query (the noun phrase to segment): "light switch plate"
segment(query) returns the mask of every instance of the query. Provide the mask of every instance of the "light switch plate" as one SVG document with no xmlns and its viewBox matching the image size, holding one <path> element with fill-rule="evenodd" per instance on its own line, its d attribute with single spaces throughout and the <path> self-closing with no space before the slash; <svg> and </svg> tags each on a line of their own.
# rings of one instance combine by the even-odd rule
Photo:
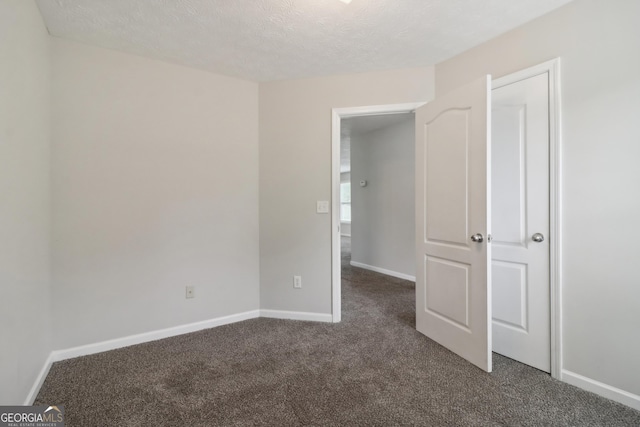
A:
<svg viewBox="0 0 640 427">
<path fill-rule="evenodd" d="M 329 213 L 329 201 L 317 201 L 317 213 Z"/>
</svg>

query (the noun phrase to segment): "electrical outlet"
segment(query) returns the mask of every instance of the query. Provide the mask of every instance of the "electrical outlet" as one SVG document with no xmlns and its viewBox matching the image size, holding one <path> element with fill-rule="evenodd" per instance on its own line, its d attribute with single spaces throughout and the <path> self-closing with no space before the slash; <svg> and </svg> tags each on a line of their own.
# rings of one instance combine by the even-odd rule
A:
<svg viewBox="0 0 640 427">
<path fill-rule="evenodd" d="M 302 287 L 302 281 L 301 276 L 294 276 L 293 279 L 293 287 L 297 289 L 303 288 Z"/>
<path fill-rule="evenodd" d="M 194 286 L 186 286 L 186 293 L 185 297 L 188 299 L 195 298 L 195 290 Z"/>
</svg>

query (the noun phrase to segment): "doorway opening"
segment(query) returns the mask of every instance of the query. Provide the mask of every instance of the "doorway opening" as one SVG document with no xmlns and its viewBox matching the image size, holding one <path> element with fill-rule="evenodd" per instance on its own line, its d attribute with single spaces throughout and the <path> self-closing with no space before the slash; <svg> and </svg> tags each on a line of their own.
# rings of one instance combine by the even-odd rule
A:
<svg viewBox="0 0 640 427">
<path fill-rule="evenodd" d="M 349 251 L 348 265 L 415 282 L 415 193 L 415 122 L 413 113 L 397 113 L 393 114 L 360 116 L 341 119 L 340 225 L 343 248 Z"/>
<path fill-rule="evenodd" d="M 397 133 L 406 139 L 407 128 L 413 134 L 413 111 L 423 103 L 333 109 L 332 160 L 332 309 L 333 322 L 341 321 L 341 264 L 342 240 L 348 240 L 349 250 L 356 255 L 351 261 L 351 265 L 414 281 L 413 265 L 407 267 L 406 262 L 413 264 L 413 258 L 408 260 L 404 252 L 414 249 L 401 243 L 406 240 L 402 234 L 408 232 L 413 233 L 413 223 L 408 228 L 406 223 L 392 230 L 380 230 L 378 223 L 399 215 L 393 212 L 393 206 L 380 205 L 379 197 L 392 190 L 391 186 L 396 186 L 410 178 L 402 168 L 395 171 L 385 171 L 380 167 L 387 160 L 393 160 L 388 156 L 394 156 L 398 162 L 406 164 L 408 156 L 413 163 L 413 140 L 405 147 L 395 147 L 386 140 L 390 132 Z M 381 244 L 364 239 L 380 239 L 393 242 L 399 250 L 394 253 L 389 250 L 373 253 L 368 249 Z M 404 198 L 398 197 L 401 203 L 413 201 L 413 191 Z M 381 179 L 384 173 L 393 173 L 393 180 Z M 351 155 L 353 151 L 356 169 L 352 171 Z M 413 208 L 410 212 L 402 212 L 413 220 Z M 395 167 L 392 163 L 386 163 L 386 169 Z M 376 234 L 371 233 L 371 229 L 378 229 Z M 354 231 L 356 240 L 353 246 Z"/>
</svg>

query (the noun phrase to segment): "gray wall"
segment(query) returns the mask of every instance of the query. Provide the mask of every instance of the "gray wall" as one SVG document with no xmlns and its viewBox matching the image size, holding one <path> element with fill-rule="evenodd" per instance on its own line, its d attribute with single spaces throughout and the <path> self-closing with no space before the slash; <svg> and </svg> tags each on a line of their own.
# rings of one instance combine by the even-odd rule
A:
<svg viewBox="0 0 640 427">
<path fill-rule="evenodd" d="M 640 179 L 640 122 L 637 117 L 640 110 L 640 3 L 636 0 L 577 0 L 560 9 L 441 64 L 436 66 L 436 94 L 443 94 L 488 72 L 497 77 L 558 57 L 562 57 L 562 113 L 563 117 L 562 172 L 563 251 L 562 268 L 563 285 L 564 369 L 632 393 L 640 394 L 640 334 L 638 330 L 640 323 L 640 274 L 636 261 L 639 257 Z"/>
<path fill-rule="evenodd" d="M 407 276 L 415 276 L 415 122 L 412 114 L 403 122 L 382 128 L 368 133 L 351 136 L 351 167 L 353 179 L 352 194 L 352 261 Z M 360 180 L 365 180 L 369 183 L 364 188 L 359 185 Z"/>
<path fill-rule="evenodd" d="M 350 237 L 351 236 L 351 232 L 352 226 L 351 222 L 341 222 L 341 235 L 344 236 Z M 351 181 L 351 173 L 349 172 L 341 172 L 340 176 L 341 182 L 342 183 L 352 182 Z"/>
<path fill-rule="evenodd" d="M 50 256 L 49 252 L 50 220 L 49 160 L 50 156 L 49 123 L 50 88 L 49 37 L 38 10 L 32 1 L 0 1 L 0 8 L 0 347 L 0 404 L 22 404 L 50 352 Z"/>
<path fill-rule="evenodd" d="M 52 178 L 53 198 L 54 303 L 56 350 L 234 314 L 259 308 L 258 209 L 258 84 L 53 38 Z M 185 300 L 186 285 L 195 286 L 196 298 Z"/>
<path fill-rule="evenodd" d="M 288 81 L 260 83 L 260 278 L 261 308 L 266 309 L 330 314 L 331 310 L 331 250 L 330 215 L 315 214 L 316 200 L 331 200 L 331 108 L 429 101 L 433 94 L 433 67 Z M 302 275 L 303 289 L 293 289 L 291 277 L 295 274 Z"/>
</svg>

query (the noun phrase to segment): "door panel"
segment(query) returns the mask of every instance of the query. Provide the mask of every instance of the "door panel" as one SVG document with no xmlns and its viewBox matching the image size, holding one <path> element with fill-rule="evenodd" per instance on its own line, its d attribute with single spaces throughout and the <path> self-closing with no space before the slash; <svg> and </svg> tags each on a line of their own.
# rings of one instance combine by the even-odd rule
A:
<svg viewBox="0 0 640 427">
<path fill-rule="evenodd" d="M 426 138 L 428 142 L 425 146 L 425 165 L 426 169 L 425 192 L 425 200 L 428 205 L 428 215 L 426 219 L 426 241 L 437 241 L 450 244 L 467 246 L 468 234 L 468 196 L 467 186 L 468 178 L 467 167 L 469 151 L 468 143 L 469 119 L 470 110 L 451 109 L 443 112 L 425 125 Z M 440 179 L 448 176 L 446 183 Z"/>
<path fill-rule="evenodd" d="M 424 303 L 426 311 L 447 321 L 467 331 L 469 330 L 469 266 L 470 265 L 432 257 L 427 257 L 426 268 L 426 281 L 429 285 L 426 290 Z"/>
<path fill-rule="evenodd" d="M 493 313 L 493 347 L 494 351 L 545 371 L 550 372 L 549 238 L 549 142 L 548 77 L 546 73 L 493 90 L 492 157 L 492 219 L 494 239 L 492 243 Z M 534 242 L 531 236 L 535 233 L 541 233 L 546 237 L 543 242 Z"/>
<path fill-rule="evenodd" d="M 494 165 L 492 172 L 492 193 L 494 197 L 492 203 L 493 242 L 502 244 L 520 246 L 525 246 L 526 220 L 526 163 L 525 140 L 526 106 L 522 104 L 516 105 L 501 105 L 497 107 L 494 99 L 492 115 L 493 126 L 492 133 L 493 148 L 492 153 L 492 165 Z M 497 122 L 501 126 L 494 126 Z"/>
<path fill-rule="evenodd" d="M 492 313 L 494 324 L 498 323 L 504 326 L 518 329 L 527 332 L 528 306 L 528 302 L 527 265 L 513 262 L 493 261 L 492 266 L 492 278 L 493 282 L 492 293 L 501 296 L 493 300 Z"/>
<path fill-rule="evenodd" d="M 418 268 L 416 273 L 416 326 L 419 331 L 488 372 L 491 372 L 491 352 L 490 303 L 491 288 L 489 263 L 491 254 L 486 237 L 490 230 L 489 196 L 490 186 L 489 149 L 490 77 L 486 76 L 416 110 L 416 251 Z M 470 236 L 477 233 L 484 235 L 483 242 L 472 242 Z"/>
</svg>

